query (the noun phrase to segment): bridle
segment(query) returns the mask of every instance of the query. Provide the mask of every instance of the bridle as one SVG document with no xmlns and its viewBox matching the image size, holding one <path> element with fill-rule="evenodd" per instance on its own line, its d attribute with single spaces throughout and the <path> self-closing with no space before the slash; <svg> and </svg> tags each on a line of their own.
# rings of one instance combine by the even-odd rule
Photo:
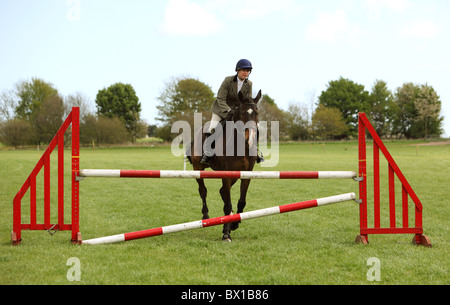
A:
<svg viewBox="0 0 450 305">
<path fill-rule="evenodd" d="M 249 103 L 242 103 L 235 107 L 235 112 L 233 117 L 233 121 L 236 122 L 240 121 L 242 122 L 241 118 L 243 110 L 241 109 L 245 106 L 247 108 L 251 109 L 257 113 L 257 106 L 256 104 L 252 102 L 247 102 Z M 247 122 L 244 124 L 235 124 L 234 128 L 239 135 L 245 137 L 245 133 L 246 129 L 251 130 L 252 130 L 254 134 L 257 134 L 257 120 L 252 122 L 254 122 L 254 124 L 250 124 L 250 126 L 248 126 Z"/>
</svg>

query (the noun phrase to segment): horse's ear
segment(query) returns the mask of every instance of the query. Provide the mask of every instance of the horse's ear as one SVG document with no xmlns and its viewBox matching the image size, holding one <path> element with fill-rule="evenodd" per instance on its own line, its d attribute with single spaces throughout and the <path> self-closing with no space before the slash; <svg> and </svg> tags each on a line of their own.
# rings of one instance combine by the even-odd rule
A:
<svg viewBox="0 0 450 305">
<path fill-rule="evenodd" d="M 253 100 L 254 103 L 257 104 L 261 98 L 262 94 L 262 92 L 260 89 L 257 95 Z"/>
<path fill-rule="evenodd" d="M 239 91 L 238 96 L 238 100 L 242 102 L 244 97 L 241 91 Z"/>
</svg>

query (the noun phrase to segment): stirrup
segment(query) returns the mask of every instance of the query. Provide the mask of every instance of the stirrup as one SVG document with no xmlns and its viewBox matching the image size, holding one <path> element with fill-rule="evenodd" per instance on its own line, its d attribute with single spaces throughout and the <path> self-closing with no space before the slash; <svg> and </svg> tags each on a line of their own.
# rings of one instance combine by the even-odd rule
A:
<svg viewBox="0 0 450 305">
<path fill-rule="evenodd" d="M 257 163 L 261 163 L 265 161 L 265 160 L 262 153 L 258 150 L 257 157 Z"/>
<path fill-rule="evenodd" d="M 205 155 L 207 154 L 203 154 L 202 158 L 200 162 L 200 163 L 205 165 L 209 165 L 211 158 L 212 157 Z"/>
</svg>

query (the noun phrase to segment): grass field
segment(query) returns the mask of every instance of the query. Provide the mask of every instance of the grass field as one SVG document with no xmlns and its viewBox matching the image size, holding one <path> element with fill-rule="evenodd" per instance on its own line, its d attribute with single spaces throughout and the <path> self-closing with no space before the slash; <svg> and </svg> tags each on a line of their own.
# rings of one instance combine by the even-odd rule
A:
<svg viewBox="0 0 450 305">
<path fill-rule="evenodd" d="M 424 230 L 433 243 L 433 249 L 411 245 L 412 235 L 371 235 L 367 246 L 353 244 L 359 229 L 358 204 L 350 202 L 243 222 L 238 230 L 232 233 L 233 243 L 221 242 L 221 226 L 110 245 L 92 246 L 80 246 L 69 244 L 70 232 L 59 232 L 52 236 L 42 231 L 22 231 L 22 245 L 14 247 L 9 243 L 12 226 L 12 200 L 41 155 L 43 151 L 0 151 L 0 284 L 217 284 L 221 285 L 236 284 L 298 285 L 305 284 L 449 284 L 450 248 L 449 225 L 450 213 L 448 195 L 449 186 L 450 145 L 428 146 L 416 146 L 416 142 L 388 142 L 386 145 L 424 205 Z M 90 178 L 81 182 L 80 225 L 83 239 L 87 239 L 197 220 L 201 220 L 201 203 L 195 180 L 151 179 L 112 179 Z M 250 185 L 246 211 L 352 192 L 358 193 L 358 184 L 351 180 L 253 180 Z M 276 168 L 262 168 L 258 165 L 254 170 L 357 170 L 357 144 L 353 142 L 325 144 L 284 144 L 280 146 L 280 162 Z M 81 150 L 81 168 L 183 170 L 182 159 L 173 157 L 168 146 L 148 148 L 87 149 Z M 219 180 L 207 180 L 210 217 L 221 217 L 223 205 L 218 192 L 221 184 Z M 367 281 L 368 261 L 373 256 L 381 261 L 381 281 Z M 81 264 L 81 281 L 70 282 L 67 277 L 70 266 L 66 264 L 71 257 L 77 257 Z M 52 205 L 56 204 L 56 155 L 52 159 Z M 66 219 L 69 219 L 70 183 L 66 178 Z M 387 165 L 381 163 L 383 189 L 387 189 Z M 235 211 L 239 188 L 234 186 L 232 194 Z M 43 202 L 38 202 L 38 219 L 42 219 Z M 66 151 L 66 169 L 70 168 L 70 152 Z M 38 183 L 38 199 L 43 191 L 41 177 Z M 386 193 L 381 206 L 387 209 Z M 382 224 L 388 224 L 386 211 Z M 27 219 L 28 212 L 24 210 L 22 219 Z M 30 205 L 26 195 L 23 205 Z M 396 202 L 399 216 L 401 202 Z"/>
</svg>

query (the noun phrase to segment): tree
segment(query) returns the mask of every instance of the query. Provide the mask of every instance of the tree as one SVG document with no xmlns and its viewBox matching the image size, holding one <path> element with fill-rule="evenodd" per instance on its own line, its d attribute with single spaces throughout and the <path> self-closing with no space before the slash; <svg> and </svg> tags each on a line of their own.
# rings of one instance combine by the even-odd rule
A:
<svg viewBox="0 0 450 305">
<path fill-rule="evenodd" d="M 210 87 L 197 79 L 180 77 L 178 78 L 174 78 L 167 82 L 164 89 L 158 99 L 161 103 L 157 107 L 159 115 L 158 120 L 164 122 L 173 122 L 173 119 L 180 116 L 188 116 L 192 113 L 205 111 L 209 111 L 215 99 L 215 95 Z"/>
<path fill-rule="evenodd" d="M 441 127 L 443 119 L 440 115 L 441 107 L 441 102 L 438 95 L 432 87 L 427 85 L 418 85 L 411 83 L 405 83 L 397 89 L 394 102 L 395 119 L 393 121 L 393 134 L 400 137 L 404 136 L 407 138 L 421 138 L 426 137 L 430 134 L 435 134 L 440 135 L 442 131 Z"/>
<path fill-rule="evenodd" d="M 16 93 L 12 90 L 3 90 L 1 94 L 0 95 L 0 122 L 5 121 L 11 120 L 14 118 L 15 110 L 18 104 L 18 102 L 15 97 Z"/>
<path fill-rule="evenodd" d="M 90 144 L 94 141 L 97 145 L 112 144 L 121 144 L 127 142 L 129 135 L 126 129 L 125 125 L 122 120 L 117 117 L 110 118 L 99 116 L 101 117 L 96 117 L 93 115 L 87 115 L 84 121 L 80 123 L 80 142 L 86 144 Z"/>
<path fill-rule="evenodd" d="M 72 107 L 79 107 L 80 111 L 80 122 L 82 122 L 89 116 L 93 115 L 94 111 L 93 112 L 93 107 L 91 102 L 87 96 L 80 92 L 76 92 L 75 94 L 72 94 L 68 96 L 64 99 L 65 103 L 64 102 L 66 109 L 66 114 L 68 115 L 72 109 Z"/>
<path fill-rule="evenodd" d="M 43 102 L 48 98 L 59 96 L 58 90 L 50 83 L 38 78 L 32 78 L 31 81 L 23 81 L 19 82 L 16 86 L 16 93 L 15 93 L 18 98 L 18 103 L 15 111 L 18 118 L 33 122 L 39 109 L 40 109 Z"/>
<path fill-rule="evenodd" d="M 123 121 L 131 137 L 133 142 L 136 140 L 136 134 L 139 128 L 138 124 L 140 117 L 141 105 L 134 89 L 130 84 L 117 83 L 107 88 L 100 90 L 97 95 L 96 100 L 97 114 L 104 117 L 111 118 L 117 117 Z"/>
<path fill-rule="evenodd" d="M 392 134 L 400 138 L 405 135 L 408 137 L 414 119 L 417 115 L 415 107 L 414 102 L 418 93 L 418 88 L 412 83 L 404 83 L 401 87 L 397 88 L 395 96 L 394 105 L 394 116 L 392 130 Z"/>
<path fill-rule="evenodd" d="M 101 116 L 97 118 L 97 131 L 96 135 L 98 144 L 116 144 L 125 143 L 128 137 L 127 130 L 122 120 L 117 117 L 109 118 Z"/>
<path fill-rule="evenodd" d="M 56 88 L 50 83 L 38 78 L 32 78 L 31 81 L 21 81 L 16 84 L 16 90 L 2 95 L 2 99 L 9 100 L 2 105 L 15 105 L 15 118 L 28 122 L 34 131 L 34 142 L 38 144 L 50 142 L 62 123 L 64 115 L 64 103 Z"/>
<path fill-rule="evenodd" d="M 82 121 L 80 117 L 80 143 L 85 144 L 92 144 L 93 141 L 98 143 L 97 138 L 97 118 L 92 114 L 90 114 L 85 116 L 83 120 Z"/>
<path fill-rule="evenodd" d="M 209 114 L 211 106 L 215 99 L 215 95 L 210 87 L 197 79 L 185 77 L 177 77 L 179 78 L 174 78 L 165 84 L 165 87 L 158 99 L 160 103 L 157 107 L 159 116 L 156 119 L 164 123 L 164 127 L 158 128 L 157 134 L 165 140 L 170 141 L 175 136 L 170 133 L 170 128 L 174 122 L 182 120 L 189 122 L 191 129 L 191 136 L 193 136 L 194 117 L 194 113 L 208 112 Z M 202 121 L 202 125 L 210 118 L 203 115 Z"/>
<path fill-rule="evenodd" d="M 374 84 L 371 92 L 369 98 L 368 115 L 371 120 L 373 125 L 377 132 L 380 137 L 386 136 L 390 128 L 389 124 L 392 119 L 392 109 L 394 101 L 394 96 L 391 91 L 387 87 L 387 83 L 381 80 L 377 80 Z"/>
<path fill-rule="evenodd" d="M 258 103 L 257 108 L 258 106 L 258 119 L 261 123 L 261 121 L 266 121 L 268 129 L 267 131 L 267 135 L 270 136 L 272 127 L 270 123 L 271 121 L 279 122 L 279 127 L 280 137 L 287 136 L 288 134 L 288 128 L 286 118 L 284 111 L 280 109 L 272 98 L 268 94 L 264 94 Z"/>
<path fill-rule="evenodd" d="M 350 135 L 357 135 L 358 115 L 359 112 L 367 112 L 369 100 L 369 93 L 365 89 L 363 85 L 360 85 L 348 79 L 341 78 L 336 81 L 330 81 L 327 87 L 327 90 L 322 92 L 318 103 L 330 108 L 336 108 L 341 112 L 349 131 Z"/>
<path fill-rule="evenodd" d="M 156 135 L 157 125 L 153 124 L 152 125 L 148 125 L 147 130 L 147 136 L 150 137 L 155 137 Z"/>
<path fill-rule="evenodd" d="M 309 135 L 308 110 L 307 106 L 304 106 L 300 104 L 289 103 L 288 110 L 286 114 L 287 128 L 288 133 L 290 138 L 295 141 L 300 140 L 304 140 L 308 139 Z"/>
<path fill-rule="evenodd" d="M 35 117 L 35 125 L 37 137 L 36 136 L 37 143 L 49 143 L 62 125 L 65 112 L 63 99 L 57 95 L 46 98 L 42 103 L 40 107 L 36 112 Z"/>
<path fill-rule="evenodd" d="M 423 127 L 423 136 L 427 139 L 429 134 L 436 134 L 440 135 L 442 131 L 440 127 L 444 117 L 440 117 L 441 107 L 441 102 L 436 92 L 432 87 L 427 84 L 421 86 L 414 104 L 418 114 L 415 123 Z"/>
<path fill-rule="evenodd" d="M 312 130 L 314 137 L 318 137 L 325 140 L 328 139 L 338 139 L 344 136 L 348 130 L 348 126 L 346 125 L 341 113 L 337 108 L 327 107 L 322 104 L 318 105 L 312 118 Z"/>
<path fill-rule="evenodd" d="M 11 119 L 4 122 L 0 123 L 0 142 L 6 145 L 13 146 L 21 146 L 28 145 L 32 144 L 35 134 L 35 132 L 29 122 L 21 119 Z"/>
</svg>

